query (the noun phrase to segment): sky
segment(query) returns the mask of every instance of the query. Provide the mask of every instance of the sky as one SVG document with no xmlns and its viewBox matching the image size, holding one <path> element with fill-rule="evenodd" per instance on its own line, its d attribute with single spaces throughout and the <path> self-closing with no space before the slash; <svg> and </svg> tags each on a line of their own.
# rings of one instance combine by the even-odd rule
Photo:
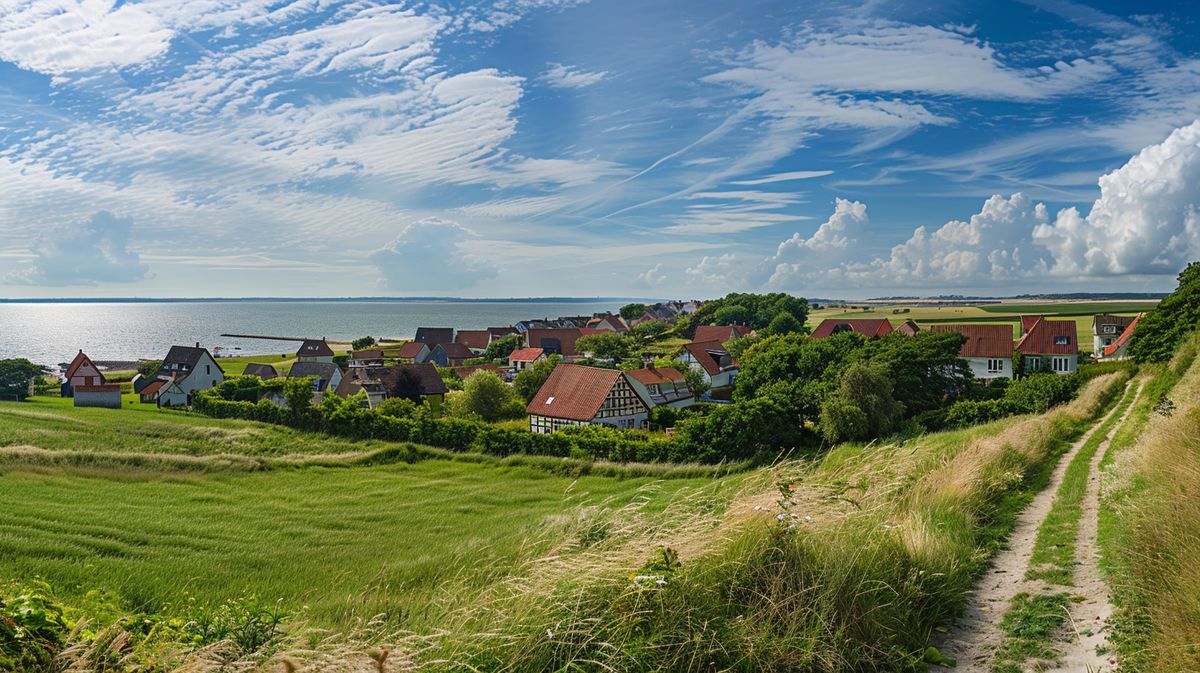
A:
<svg viewBox="0 0 1200 673">
<path fill-rule="evenodd" d="M 851 3 L 741 0 L 527 0 L 387 2 L 313 0 L 0 0 L 0 297 L 539 296 L 712 297 L 732 291 L 784 291 L 814 297 L 1164 291 L 1188 261 L 1200 259 L 1200 9 L 1194 2 L 1081 3 L 1064 0 Z"/>
</svg>

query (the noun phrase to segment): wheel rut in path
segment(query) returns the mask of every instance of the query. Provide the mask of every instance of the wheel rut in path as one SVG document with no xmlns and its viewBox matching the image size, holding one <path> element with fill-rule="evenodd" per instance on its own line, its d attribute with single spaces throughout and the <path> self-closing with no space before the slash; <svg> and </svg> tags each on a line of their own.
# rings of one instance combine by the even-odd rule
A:
<svg viewBox="0 0 1200 673">
<path fill-rule="evenodd" d="M 1041 524 L 1051 510 L 1054 498 L 1063 481 L 1067 468 L 1078 452 L 1119 408 L 1119 402 L 1082 435 L 1059 460 L 1047 484 L 1017 518 L 1006 547 L 995 555 L 990 566 L 975 586 L 968 598 L 964 612 L 945 636 L 934 643 L 943 655 L 958 662 L 955 671 L 982 673 L 989 671 L 993 656 L 1003 639 L 999 624 L 1014 597 L 1021 592 L 1038 593 L 1054 593 L 1057 589 L 1043 580 L 1026 580 L 1025 576 Z M 1096 452 L 1101 455 L 1107 448 L 1107 440 Z"/>
</svg>

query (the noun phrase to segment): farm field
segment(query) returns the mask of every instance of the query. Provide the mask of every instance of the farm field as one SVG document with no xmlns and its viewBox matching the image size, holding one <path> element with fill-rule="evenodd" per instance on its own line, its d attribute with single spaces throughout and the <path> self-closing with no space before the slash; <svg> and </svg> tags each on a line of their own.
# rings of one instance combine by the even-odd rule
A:
<svg viewBox="0 0 1200 673">
<path fill-rule="evenodd" d="M 188 595 L 214 602 L 251 594 L 300 614 L 317 625 L 336 626 L 382 614 L 396 627 L 424 629 L 479 590 L 578 531 L 580 513 L 631 504 L 651 513 L 684 490 L 720 489 L 725 482 L 709 480 L 554 476 L 534 467 L 435 459 L 358 467 L 309 464 L 244 467 L 217 454 L 268 456 L 354 454 L 380 448 L 375 443 L 340 440 L 255 423 L 222 421 L 146 407 L 121 410 L 75 409 L 65 400 L 36 399 L 26 404 L 0 404 L 0 487 L 6 503 L 0 514 L 0 579 L 44 579 L 64 595 L 79 597 L 97 588 L 115 592 L 131 609 L 168 612 Z M 195 458 L 181 470 L 155 459 L 178 456 Z M 30 458 L 43 452 L 71 456 L 54 465 Z M 81 460 L 78 455 L 111 454 L 112 462 Z"/>
<path fill-rule="evenodd" d="M 825 308 L 809 313 L 808 325 L 811 329 L 826 319 L 867 318 L 887 318 L 895 326 L 911 319 L 921 326 L 944 323 L 1008 323 L 1014 328 L 1014 338 L 1019 338 L 1019 315 L 1038 314 L 1072 319 L 1076 322 L 1080 348 L 1084 352 L 1092 352 L 1091 330 L 1093 316 L 1101 312 L 1119 315 L 1135 315 L 1153 308 L 1158 302 L 1123 302 L 1077 302 L 1009 303 L 974 306 L 930 306 L 898 304 L 891 306 L 852 310 L 841 308 Z"/>
</svg>

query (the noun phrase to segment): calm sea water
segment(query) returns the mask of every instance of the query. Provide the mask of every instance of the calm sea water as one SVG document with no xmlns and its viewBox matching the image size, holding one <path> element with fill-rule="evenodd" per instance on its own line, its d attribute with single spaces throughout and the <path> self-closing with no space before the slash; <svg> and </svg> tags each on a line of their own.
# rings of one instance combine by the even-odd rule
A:
<svg viewBox="0 0 1200 673">
<path fill-rule="evenodd" d="M 183 302 L 179 303 L 86 303 L 0 304 L 0 358 L 21 357 L 50 366 L 70 360 L 80 348 L 97 360 L 126 360 L 163 357 L 172 344 L 190 345 L 198 342 L 211 349 L 218 345 L 232 354 L 295 353 L 296 342 L 220 337 L 224 333 L 348 340 L 362 336 L 411 337 L 419 326 L 471 329 L 510 325 L 519 320 L 572 315 L 586 315 L 619 307 L 609 302 Z"/>
</svg>

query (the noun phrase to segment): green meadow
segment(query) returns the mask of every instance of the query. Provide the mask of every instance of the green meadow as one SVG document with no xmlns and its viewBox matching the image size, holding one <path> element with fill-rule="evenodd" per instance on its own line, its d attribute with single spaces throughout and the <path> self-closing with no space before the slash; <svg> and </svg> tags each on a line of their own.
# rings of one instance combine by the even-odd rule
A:
<svg viewBox="0 0 1200 673">
<path fill-rule="evenodd" d="M 120 411 L 72 408 L 67 400 L 36 399 L 26 404 L 0 404 L 0 486 L 5 505 L 0 511 L 0 579 L 45 579 L 61 594 L 81 598 L 94 589 L 114 592 L 130 610 L 169 613 L 188 596 L 213 603 L 252 594 L 322 626 L 337 627 L 381 615 L 397 629 L 432 628 L 446 612 L 470 600 L 477 592 L 573 536 L 589 513 L 630 506 L 650 514 L 684 491 L 716 488 L 734 479 L 558 476 L 539 466 L 505 462 L 430 459 L 382 464 L 335 463 L 329 457 L 369 455 L 384 443 L 348 441 L 247 422 L 221 421 L 134 404 Z M 273 456 L 296 461 L 241 464 L 233 456 Z"/>
</svg>

